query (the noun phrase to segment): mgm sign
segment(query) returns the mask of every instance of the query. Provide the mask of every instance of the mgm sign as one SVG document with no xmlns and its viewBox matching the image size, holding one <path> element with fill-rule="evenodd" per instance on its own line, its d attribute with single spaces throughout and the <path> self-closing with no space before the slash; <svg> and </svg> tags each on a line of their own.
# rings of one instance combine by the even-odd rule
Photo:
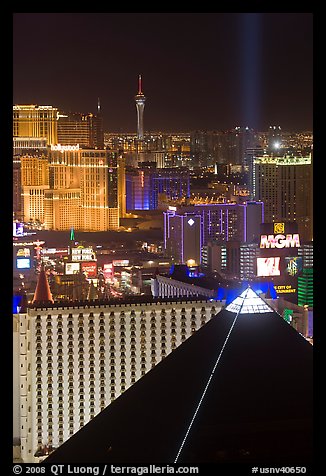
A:
<svg viewBox="0 0 326 476">
<path fill-rule="evenodd" d="M 261 235 L 260 240 L 260 248 L 276 248 L 280 249 L 283 248 L 296 248 L 300 247 L 300 241 L 299 234 L 285 234 L 285 228 L 284 223 L 274 223 L 274 234 L 266 235 Z"/>
</svg>

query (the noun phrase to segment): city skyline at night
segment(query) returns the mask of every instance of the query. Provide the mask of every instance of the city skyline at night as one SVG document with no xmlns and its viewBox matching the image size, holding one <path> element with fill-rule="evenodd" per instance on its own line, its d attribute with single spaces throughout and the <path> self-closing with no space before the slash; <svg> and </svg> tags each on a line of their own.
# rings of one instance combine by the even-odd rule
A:
<svg viewBox="0 0 326 476">
<path fill-rule="evenodd" d="M 313 13 L 13 13 L 13 65 L 12 128 L 12 152 L 13 204 L 9 221 L 13 223 L 11 259 L 13 270 L 11 308 L 7 314 L 12 342 L 12 422 L 12 462 L 45 464 L 81 451 L 83 457 L 114 463 L 126 454 L 126 462 L 150 461 L 156 455 L 165 463 L 196 463 L 257 462 L 291 466 L 312 464 L 312 347 L 314 340 L 314 304 L 318 299 L 314 290 L 314 179 L 314 164 L 320 155 L 314 145 L 313 110 Z M 88 451 L 81 450 L 91 437 Z"/>
<path fill-rule="evenodd" d="M 105 131 L 136 131 L 136 110 L 134 99 L 138 89 L 137 81 L 140 74 L 147 100 L 146 113 L 144 117 L 144 132 L 156 130 L 173 131 L 229 129 L 236 126 L 248 126 L 262 131 L 272 124 L 279 124 L 286 130 L 312 130 L 312 13 L 51 13 L 15 13 L 13 17 L 13 99 L 15 104 L 50 104 L 62 110 L 96 113 L 99 97 Z M 30 51 L 38 52 L 38 66 L 42 75 L 34 74 L 34 65 L 28 60 Z M 59 26 L 61 35 L 48 35 Z"/>
</svg>

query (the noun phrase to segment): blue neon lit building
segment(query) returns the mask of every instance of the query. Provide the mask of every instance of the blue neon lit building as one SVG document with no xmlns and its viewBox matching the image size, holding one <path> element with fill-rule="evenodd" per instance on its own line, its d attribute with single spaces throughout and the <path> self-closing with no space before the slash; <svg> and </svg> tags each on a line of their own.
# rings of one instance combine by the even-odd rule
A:
<svg viewBox="0 0 326 476">
<path fill-rule="evenodd" d="M 131 169 L 126 172 L 126 206 L 127 210 L 155 210 L 158 206 L 160 194 L 165 194 L 167 199 L 175 200 L 181 198 L 185 198 L 190 196 L 190 178 L 188 169 L 182 168 L 169 168 L 159 169 L 152 167 L 143 166 L 136 169 Z"/>
</svg>

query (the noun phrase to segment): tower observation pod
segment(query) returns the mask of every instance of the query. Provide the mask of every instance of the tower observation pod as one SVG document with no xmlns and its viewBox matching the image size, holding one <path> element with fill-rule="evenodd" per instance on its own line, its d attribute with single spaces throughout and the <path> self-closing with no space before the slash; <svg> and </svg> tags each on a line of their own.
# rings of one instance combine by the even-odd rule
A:
<svg viewBox="0 0 326 476">
<path fill-rule="evenodd" d="M 137 139 L 139 140 L 143 140 L 144 136 L 143 121 L 143 115 L 146 98 L 143 93 L 142 90 L 142 79 L 141 75 L 139 75 L 138 80 L 138 92 L 136 96 L 135 97 L 136 106 L 137 110 Z"/>
</svg>

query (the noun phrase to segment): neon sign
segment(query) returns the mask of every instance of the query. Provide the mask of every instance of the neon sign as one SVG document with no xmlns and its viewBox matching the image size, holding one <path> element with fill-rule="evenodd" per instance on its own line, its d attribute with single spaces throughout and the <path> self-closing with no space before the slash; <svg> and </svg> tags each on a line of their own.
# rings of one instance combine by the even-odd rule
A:
<svg viewBox="0 0 326 476">
<path fill-rule="evenodd" d="M 71 250 L 72 256 L 72 261 L 92 261 L 96 260 L 95 254 L 92 248 L 85 248 L 80 247 L 76 248 L 72 248 Z"/>
<path fill-rule="evenodd" d="M 274 234 L 284 234 L 285 230 L 285 223 L 282 223 L 276 222 L 273 224 L 274 228 Z"/>
<path fill-rule="evenodd" d="M 62 152 L 67 151 L 78 151 L 79 149 L 79 144 L 75 145 L 65 145 L 57 144 L 55 145 L 51 145 L 51 151 L 58 151 Z"/>
<path fill-rule="evenodd" d="M 112 263 L 114 267 L 120 267 L 129 266 L 129 260 L 127 259 L 123 259 L 119 260 L 113 260 Z"/>
<path fill-rule="evenodd" d="M 261 235 L 260 248 L 279 248 L 300 247 L 300 243 L 299 234 L 289 234 L 285 235 L 281 234 L 275 235 Z"/>
<path fill-rule="evenodd" d="M 278 294 L 283 294 L 296 293 L 296 288 L 292 287 L 292 285 L 278 285 L 274 287 L 276 288 L 275 289 Z"/>
</svg>

